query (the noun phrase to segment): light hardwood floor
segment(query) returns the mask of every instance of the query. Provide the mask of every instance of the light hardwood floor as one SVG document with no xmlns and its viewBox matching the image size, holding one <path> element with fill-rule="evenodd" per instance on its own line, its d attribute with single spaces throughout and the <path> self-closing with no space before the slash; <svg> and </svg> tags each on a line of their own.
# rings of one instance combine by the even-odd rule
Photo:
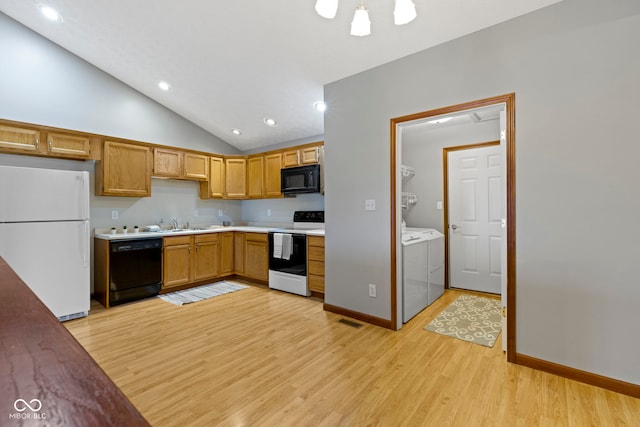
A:
<svg viewBox="0 0 640 427">
<path fill-rule="evenodd" d="M 357 329 L 338 322 L 343 316 L 323 311 L 321 302 L 256 286 L 244 290 L 180 307 L 155 298 L 104 310 L 94 310 L 88 317 L 64 323 L 67 327 L 153 426 L 561 426 L 640 426 L 640 400 L 531 369 L 507 363 L 499 342 L 491 349 L 422 330 L 424 326 L 461 293 L 450 291 L 397 332 L 366 324 Z"/>
</svg>

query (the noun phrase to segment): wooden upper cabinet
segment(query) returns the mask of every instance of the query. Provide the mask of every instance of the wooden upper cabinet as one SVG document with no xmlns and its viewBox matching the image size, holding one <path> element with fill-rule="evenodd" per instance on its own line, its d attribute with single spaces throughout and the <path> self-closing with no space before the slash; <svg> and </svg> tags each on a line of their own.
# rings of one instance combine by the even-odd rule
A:
<svg viewBox="0 0 640 427">
<path fill-rule="evenodd" d="M 208 156 L 176 150 L 161 148 L 154 148 L 153 153 L 154 161 L 153 176 L 179 179 L 200 180 L 204 181 L 208 180 L 209 162 Z"/>
<path fill-rule="evenodd" d="M 89 137 L 85 136 L 79 136 L 60 133 L 48 133 L 46 138 L 47 140 L 47 150 L 49 154 L 62 157 L 69 158 L 87 159 L 90 158 L 91 152 L 91 141 Z"/>
<path fill-rule="evenodd" d="M 264 197 L 281 197 L 281 173 L 280 173 L 282 166 L 282 153 L 275 153 L 264 156 Z"/>
<path fill-rule="evenodd" d="M 96 195 L 117 196 L 146 197 L 151 195 L 152 156 L 150 147 L 111 141 L 104 141 L 102 160 L 96 163 Z"/>
<path fill-rule="evenodd" d="M 0 125 L 0 148 L 35 153 L 39 151 L 40 147 L 40 132 L 35 129 L 22 128 L 10 126 Z"/>
<path fill-rule="evenodd" d="M 300 149 L 300 165 L 313 164 L 318 163 L 319 159 L 319 147 L 315 146 Z"/>
<path fill-rule="evenodd" d="M 227 157 L 225 160 L 225 192 L 224 197 L 230 199 L 243 199 L 247 197 L 246 170 L 247 159 L 243 157 Z"/>
<path fill-rule="evenodd" d="M 264 194 L 264 156 L 257 156 L 255 157 L 249 157 L 247 161 L 247 194 L 249 198 L 262 198 Z"/>
<path fill-rule="evenodd" d="M 184 164 L 183 171 L 183 177 L 187 179 L 207 181 L 209 178 L 209 158 L 208 156 L 185 152 L 183 159 Z"/>
<path fill-rule="evenodd" d="M 297 149 L 293 150 L 285 151 L 282 154 L 282 167 L 289 167 L 298 166 L 300 163 L 300 151 Z"/>
<path fill-rule="evenodd" d="M 154 163 L 153 172 L 153 176 L 173 178 L 180 178 L 182 174 L 182 153 L 178 151 L 161 148 L 154 148 L 153 151 Z"/>
<path fill-rule="evenodd" d="M 319 146 L 315 145 L 314 146 L 306 147 L 284 151 L 282 155 L 282 167 L 291 167 L 318 163 L 319 159 Z"/>
</svg>

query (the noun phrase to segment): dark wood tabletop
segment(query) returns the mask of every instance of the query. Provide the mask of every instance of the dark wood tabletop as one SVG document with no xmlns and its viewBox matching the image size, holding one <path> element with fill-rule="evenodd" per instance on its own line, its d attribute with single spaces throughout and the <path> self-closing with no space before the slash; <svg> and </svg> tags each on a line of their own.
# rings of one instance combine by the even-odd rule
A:
<svg viewBox="0 0 640 427">
<path fill-rule="evenodd" d="M 147 422 L 122 392 L 67 330 L 17 275 L 4 260 L 0 257 L 0 426 L 150 426 Z"/>
</svg>

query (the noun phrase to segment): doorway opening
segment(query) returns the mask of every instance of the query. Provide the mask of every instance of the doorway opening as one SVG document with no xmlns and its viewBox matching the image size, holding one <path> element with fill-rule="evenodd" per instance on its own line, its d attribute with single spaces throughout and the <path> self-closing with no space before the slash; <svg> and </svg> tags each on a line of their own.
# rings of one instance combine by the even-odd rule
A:
<svg viewBox="0 0 640 427">
<path fill-rule="evenodd" d="M 403 209 L 402 180 L 401 154 L 403 131 L 413 125 L 430 122 L 435 122 L 443 117 L 453 117 L 468 115 L 470 111 L 485 111 L 498 108 L 502 111 L 500 137 L 503 148 L 504 188 L 504 228 L 503 237 L 504 265 L 501 273 L 504 278 L 503 306 L 508 308 L 506 312 L 506 330 L 502 332 L 506 335 L 507 361 L 515 362 L 515 294 L 516 290 L 515 259 L 515 93 L 504 95 L 413 114 L 391 119 L 391 234 L 391 327 L 398 330 L 402 325 L 401 300 L 401 264 L 402 260 L 400 247 L 402 231 L 401 225 Z"/>
</svg>

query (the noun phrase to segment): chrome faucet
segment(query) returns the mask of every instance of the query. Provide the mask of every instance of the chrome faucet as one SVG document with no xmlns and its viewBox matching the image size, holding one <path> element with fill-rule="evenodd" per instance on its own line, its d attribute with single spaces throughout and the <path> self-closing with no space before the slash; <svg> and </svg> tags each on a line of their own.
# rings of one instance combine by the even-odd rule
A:
<svg viewBox="0 0 640 427">
<path fill-rule="evenodd" d="M 172 229 L 178 229 L 178 220 L 176 218 L 173 218 L 171 219 Z"/>
</svg>

